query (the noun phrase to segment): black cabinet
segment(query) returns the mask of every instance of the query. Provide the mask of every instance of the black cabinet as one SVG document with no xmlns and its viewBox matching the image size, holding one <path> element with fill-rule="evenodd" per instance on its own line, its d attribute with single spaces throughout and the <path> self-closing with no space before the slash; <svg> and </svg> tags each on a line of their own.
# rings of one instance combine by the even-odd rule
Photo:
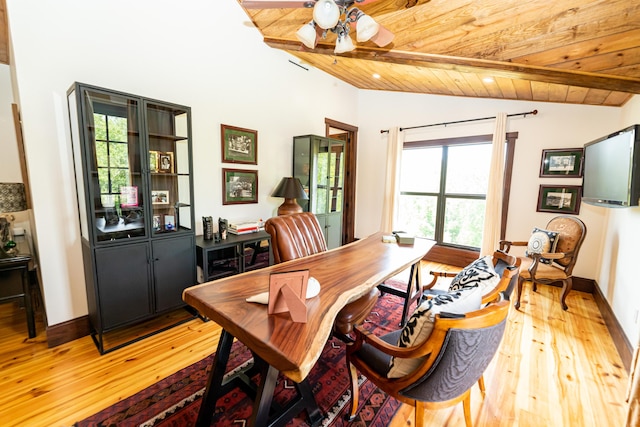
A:
<svg viewBox="0 0 640 427">
<path fill-rule="evenodd" d="M 181 298 L 183 289 L 196 283 L 191 142 L 191 110 L 187 107 L 78 83 L 69 88 L 68 98 L 85 275 L 92 334 L 101 353 L 105 353 L 103 334 L 153 317 L 185 305 Z"/>
<path fill-rule="evenodd" d="M 270 245 L 271 239 L 269 234 L 264 231 L 239 235 L 228 234 L 228 238 L 217 242 L 210 240 L 204 240 L 203 236 L 196 236 L 197 264 L 199 268 L 199 281 L 205 282 L 272 265 L 273 261 Z"/>
</svg>

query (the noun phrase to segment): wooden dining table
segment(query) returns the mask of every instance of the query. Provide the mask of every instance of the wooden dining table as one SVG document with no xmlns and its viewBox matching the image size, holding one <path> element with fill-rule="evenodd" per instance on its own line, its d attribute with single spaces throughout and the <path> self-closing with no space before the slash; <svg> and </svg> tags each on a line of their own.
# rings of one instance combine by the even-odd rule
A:
<svg viewBox="0 0 640 427">
<path fill-rule="evenodd" d="M 223 381 L 229 354 L 234 337 L 243 343 L 253 354 L 256 363 L 253 368 L 260 372 L 260 383 L 253 389 L 255 402 L 249 426 L 278 425 L 306 409 L 312 425 L 318 424 L 322 418 L 306 378 L 321 354 L 325 344 L 330 337 L 336 315 L 347 304 L 368 293 L 374 287 L 419 262 L 436 242 L 431 240 L 416 238 L 413 245 L 382 242 L 383 233 L 376 234 L 332 250 L 253 271 L 187 288 L 183 293 L 184 301 L 199 311 L 201 315 L 214 321 L 223 328 L 198 417 L 197 425 L 209 427 L 217 399 L 229 391 L 228 381 Z M 306 300 L 307 323 L 293 322 L 289 313 L 268 314 L 267 306 L 245 301 L 250 297 L 268 291 L 271 273 L 305 270 L 320 283 L 320 293 L 315 297 Z M 300 398 L 276 415 L 270 414 L 271 404 L 276 381 L 279 371 L 295 382 Z M 246 386 L 248 375 L 239 383 Z"/>
</svg>

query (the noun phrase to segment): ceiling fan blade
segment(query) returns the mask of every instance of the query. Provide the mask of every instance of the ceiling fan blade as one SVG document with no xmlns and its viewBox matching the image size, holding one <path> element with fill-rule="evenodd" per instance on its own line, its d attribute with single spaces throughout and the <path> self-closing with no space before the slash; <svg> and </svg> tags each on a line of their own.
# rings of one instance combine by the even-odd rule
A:
<svg viewBox="0 0 640 427">
<path fill-rule="evenodd" d="M 369 40 L 374 43 L 380 47 L 384 47 L 393 41 L 395 35 L 391 31 L 380 25 L 378 33 Z"/>
<path fill-rule="evenodd" d="M 309 1 L 291 0 L 243 0 L 240 5 L 246 9 L 265 9 L 288 8 L 301 8 L 310 7 L 309 4 L 313 5 L 315 3 L 313 0 Z"/>
</svg>

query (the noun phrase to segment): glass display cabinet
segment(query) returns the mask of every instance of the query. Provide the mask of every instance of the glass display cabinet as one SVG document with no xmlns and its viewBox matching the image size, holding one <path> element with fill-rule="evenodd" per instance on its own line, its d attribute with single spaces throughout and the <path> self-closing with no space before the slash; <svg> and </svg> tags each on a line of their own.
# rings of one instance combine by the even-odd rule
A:
<svg viewBox="0 0 640 427">
<path fill-rule="evenodd" d="M 185 306 L 181 297 L 183 289 L 196 283 L 193 204 L 190 108 L 82 84 L 77 82 L 68 90 L 68 99 L 86 284 L 92 333 L 100 352 L 104 352 L 103 333 L 148 319 L 166 311 Z"/>
<path fill-rule="evenodd" d="M 312 135 L 294 136 L 293 143 L 293 176 L 299 179 L 308 195 L 308 200 L 299 199 L 298 202 L 304 211 L 313 212 L 317 217 L 324 232 L 328 248 L 331 249 L 342 245 L 342 230 L 344 195 L 345 143 L 340 140 Z"/>
</svg>

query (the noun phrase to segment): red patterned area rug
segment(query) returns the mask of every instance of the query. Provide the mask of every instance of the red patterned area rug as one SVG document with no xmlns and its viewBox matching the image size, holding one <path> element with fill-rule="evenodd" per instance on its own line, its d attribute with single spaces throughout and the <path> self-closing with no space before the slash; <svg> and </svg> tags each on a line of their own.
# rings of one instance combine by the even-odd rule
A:
<svg viewBox="0 0 640 427">
<path fill-rule="evenodd" d="M 194 425 L 212 362 L 212 355 L 180 371 L 136 394 L 86 419 L 76 423 L 74 427 L 109 426 L 152 426 L 173 427 Z M 364 377 L 360 377 L 360 408 L 357 416 L 351 423 L 344 420 L 350 404 L 349 376 L 345 361 L 345 343 L 332 338 L 324 347 L 322 355 L 308 376 L 313 393 L 324 416 L 321 426 L 339 427 L 344 426 L 388 426 L 400 405 L 398 401 L 388 396 Z M 244 426 L 251 414 L 253 401 L 237 387 L 218 400 L 212 426 Z M 365 327 L 379 335 L 397 329 L 402 309 L 403 300 L 390 294 L 381 297 L 369 316 Z M 228 366 L 236 371 L 251 362 L 250 353 L 242 343 L 237 342 L 233 345 Z M 295 396 L 296 392 L 290 379 L 280 375 L 274 396 L 274 401 L 283 404 Z M 288 426 L 308 426 L 307 412 L 301 412 Z"/>
</svg>

